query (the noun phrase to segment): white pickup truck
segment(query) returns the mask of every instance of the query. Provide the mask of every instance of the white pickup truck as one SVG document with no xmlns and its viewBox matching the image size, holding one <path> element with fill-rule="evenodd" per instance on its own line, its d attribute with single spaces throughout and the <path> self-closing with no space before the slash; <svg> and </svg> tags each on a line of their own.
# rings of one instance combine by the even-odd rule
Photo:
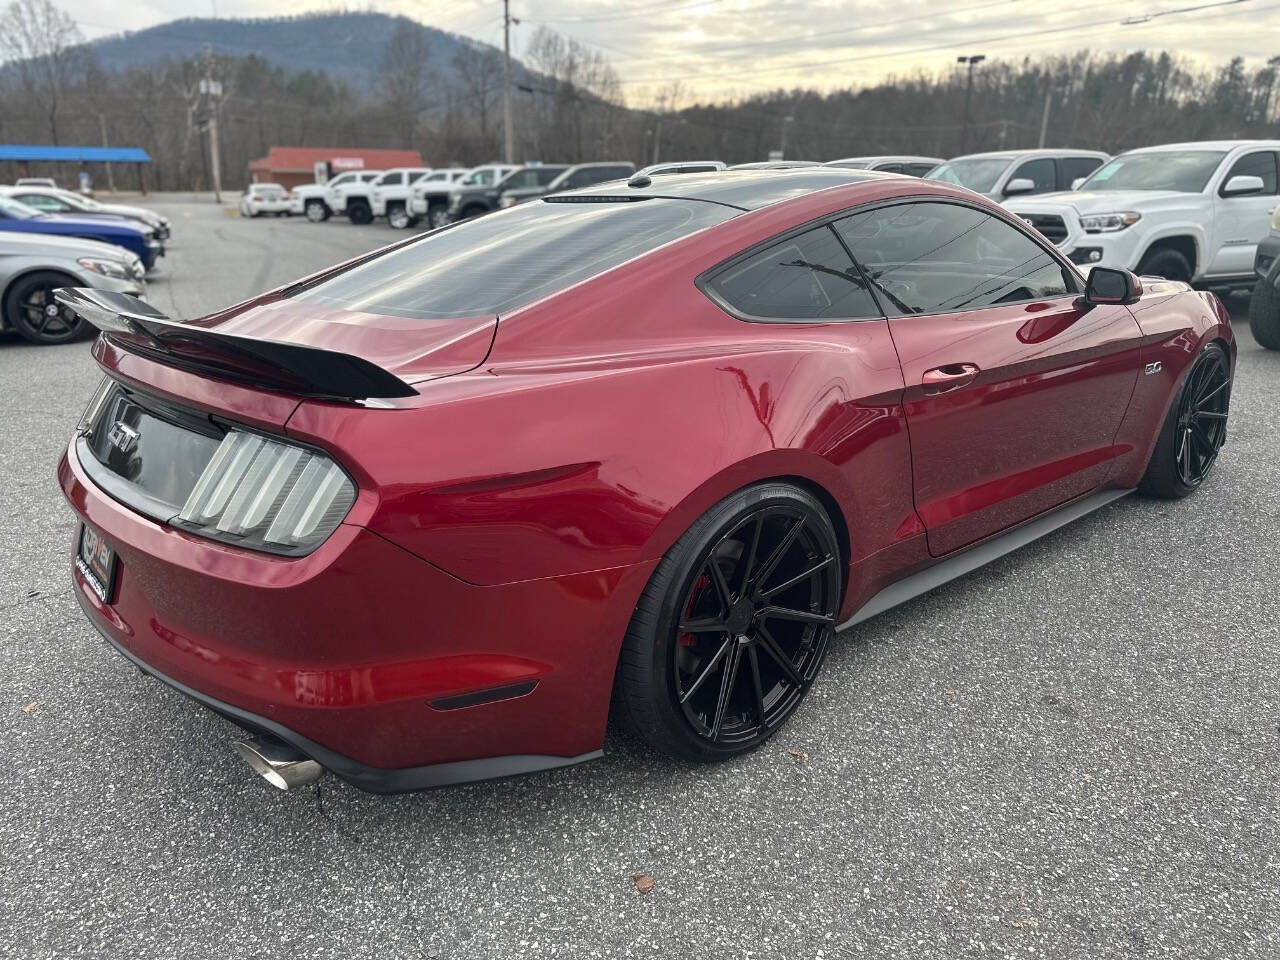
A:
<svg viewBox="0 0 1280 960">
<path fill-rule="evenodd" d="M 307 184 L 294 188 L 290 193 L 293 215 L 306 215 L 311 222 L 324 222 L 333 213 L 326 199 L 328 190 L 336 190 L 342 186 L 372 180 L 379 176 L 380 171 L 347 171 L 334 176 L 324 183 Z"/>
<path fill-rule="evenodd" d="M 393 216 L 404 221 L 402 229 L 408 226 L 407 205 L 413 184 L 432 171 L 430 167 L 404 167 L 389 169 L 373 182 L 369 200 L 372 218 L 388 217 L 389 222 Z"/>
<path fill-rule="evenodd" d="M 434 229 L 450 222 L 448 212 L 450 193 L 456 189 L 480 186 L 491 186 L 519 168 L 515 165 L 499 164 L 489 164 L 470 169 L 466 174 L 447 183 L 420 183 L 415 186 L 410 202 L 410 214 L 416 218 L 426 218 L 429 227 Z"/>
<path fill-rule="evenodd" d="M 381 183 L 375 184 L 373 196 L 373 210 L 375 217 L 385 215 L 389 226 L 395 229 L 407 229 L 417 224 L 419 218 L 412 211 L 414 198 L 434 189 L 448 189 L 449 185 L 466 174 L 470 168 L 439 168 L 426 170 L 423 174 L 412 177 L 406 176 L 404 183 L 385 187 Z"/>
<path fill-rule="evenodd" d="M 1238 140 L 1173 144 L 1134 150 L 1115 157 L 1070 191 L 1007 200 L 1005 206 L 1050 239 L 1076 264 L 1127 268 L 1141 274 L 1185 281 L 1216 290 L 1246 289 L 1257 281 L 1253 269 L 1256 247 L 1267 235 L 1272 212 L 1280 201 L 1280 141 Z"/>
</svg>

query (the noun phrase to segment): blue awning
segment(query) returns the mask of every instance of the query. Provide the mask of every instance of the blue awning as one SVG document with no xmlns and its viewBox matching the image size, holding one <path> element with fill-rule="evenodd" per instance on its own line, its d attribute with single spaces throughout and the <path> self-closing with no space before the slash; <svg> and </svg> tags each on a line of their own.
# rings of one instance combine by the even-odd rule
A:
<svg viewBox="0 0 1280 960">
<path fill-rule="evenodd" d="M 57 146 L 43 145 L 10 145 L 0 144 L 0 161 L 75 163 L 149 163 L 152 159 L 143 148 L 129 147 Z"/>
</svg>

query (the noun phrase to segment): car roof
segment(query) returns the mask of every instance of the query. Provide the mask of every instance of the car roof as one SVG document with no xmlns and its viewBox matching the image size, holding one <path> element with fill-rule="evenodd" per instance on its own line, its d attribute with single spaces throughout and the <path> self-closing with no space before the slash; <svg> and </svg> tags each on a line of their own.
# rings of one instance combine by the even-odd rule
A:
<svg viewBox="0 0 1280 960">
<path fill-rule="evenodd" d="M 950 162 L 957 160 L 976 158 L 1002 158 L 1006 159 L 1027 158 L 1045 156 L 1049 157 L 1072 156 L 1095 157 L 1109 157 L 1110 155 L 1103 151 L 1069 148 L 1035 148 L 1031 149 L 992 151 L 974 153 L 952 158 Z"/>
<path fill-rule="evenodd" d="M 684 174 L 678 177 L 660 177 L 641 185 L 620 187 L 616 182 L 597 185 L 554 196 L 589 197 L 624 197 L 634 199 L 642 197 L 698 200 L 752 210 L 819 190 L 861 181 L 905 180 L 901 175 L 874 171 L 819 166 L 785 169 L 744 169 Z"/>
<path fill-rule="evenodd" d="M 945 162 L 942 158 L 931 157 L 918 155 L 877 155 L 873 156 L 855 156 L 826 161 L 824 165 L 829 166 L 852 162 L 878 163 L 887 162 L 931 162 L 937 164 Z"/>
<path fill-rule="evenodd" d="M 731 165 L 728 169 L 737 170 L 763 170 L 772 169 L 776 170 L 787 169 L 794 169 L 823 166 L 819 161 L 797 160 L 784 160 L 782 161 L 760 161 Z"/>
<path fill-rule="evenodd" d="M 1228 151 L 1241 147 L 1257 147 L 1275 149 L 1280 149 L 1280 140 L 1252 139 L 1238 139 L 1234 140 L 1196 141 L 1164 144 L 1135 148 L 1126 153 L 1200 149 L 1205 150 L 1219 150 Z"/>
<path fill-rule="evenodd" d="M 620 160 L 616 161 L 601 161 L 580 163 L 572 165 L 572 169 L 578 169 L 600 167 L 611 167 L 622 166 L 634 168 L 634 164 L 631 161 Z"/>
</svg>

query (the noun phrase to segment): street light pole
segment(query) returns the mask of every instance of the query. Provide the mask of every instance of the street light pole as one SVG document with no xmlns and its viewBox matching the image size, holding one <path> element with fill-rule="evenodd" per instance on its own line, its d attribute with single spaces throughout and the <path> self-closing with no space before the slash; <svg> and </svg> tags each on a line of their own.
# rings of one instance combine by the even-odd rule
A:
<svg viewBox="0 0 1280 960">
<path fill-rule="evenodd" d="M 511 105 L 511 67 L 510 44 L 510 30 L 513 20 L 510 14 L 510 0 L 503 0 L 504 12 L 503 16 L 504 30 L 504 77 L 503 100 L 504 140 L 504 159 L 507 164 L 514 164 L 514 150 Z"/>
<path fill-rule="evenodd" d="M 973 83 L 973 73 L 975 65 L 985 60 L 985 55 L 957 56 L 957 63 L 967 64 L 967 79 L 963 117 L 961 148 L 960 153 L 963 154 L 967 152 L 970 112 Z"/>
</svg>

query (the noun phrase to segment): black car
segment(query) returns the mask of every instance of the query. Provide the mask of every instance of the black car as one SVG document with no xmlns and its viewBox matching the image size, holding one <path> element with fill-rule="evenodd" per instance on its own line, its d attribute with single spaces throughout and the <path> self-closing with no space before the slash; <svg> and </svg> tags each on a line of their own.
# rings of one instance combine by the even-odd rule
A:
<svg viewBox="0 0 1280 960">
<path fill-rule="evenodd" d="M 544 185 L 508 189 L 503 192 L 500 205 L 504 207 L 509 207 L 544 195 L 591 186 L 604 181 L 630 178 L 635 172 L 634 164 L 627 162 L 594 162 L 575 165 L 566 169 L 555 179 Z"/>
<path fill-rule="evenodd" d="M 488 186 L 478 185 L 456 189 L 449 193 L 448 219 L 456 221 L 480 215 L 499 208 L 502 197 L 507 190 L 544 189 L 569 168 L 568 165 L 548 165 L 534 164 L 519 168 L 497 183 Z"/>
<path fill-rule="evenodd" d="M 1270 234 L 1258 244 L 1255 256 L 1254 271 L 1258 278 L 1250 303 L 1249 317 L 1252 334 L 1259 345 L 1271 350 L 1280 350 L 1280 207 L 1273 212 Z"/>
</svg>

